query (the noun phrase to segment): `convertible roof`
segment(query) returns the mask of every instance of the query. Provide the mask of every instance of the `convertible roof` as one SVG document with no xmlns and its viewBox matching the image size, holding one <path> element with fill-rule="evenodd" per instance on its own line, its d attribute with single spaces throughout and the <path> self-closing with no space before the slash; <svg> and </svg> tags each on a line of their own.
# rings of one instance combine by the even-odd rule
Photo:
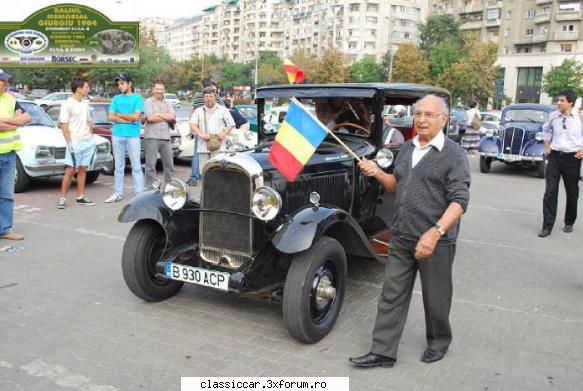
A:
<svg viewBox="0 0 583 391">
<path fill-rule="evenodd" d="M 355 97 L 372 98 L 377 92 L 382 92 L 386 95 L 403 96 L 409 96 L 418 98 L 428 94 L 433 94 L 445 96 L 449 99 L 450 95 L 448 91 L 442 88 L 427 85 L 406 83 L 348 83 L 342 84 L 312 84 L 290 85 L 280 85 L 261 87 L 257 89 L 257 98 L 288 97 L 292 96 L 309 98 L 314 97 Z"/>
</svg>

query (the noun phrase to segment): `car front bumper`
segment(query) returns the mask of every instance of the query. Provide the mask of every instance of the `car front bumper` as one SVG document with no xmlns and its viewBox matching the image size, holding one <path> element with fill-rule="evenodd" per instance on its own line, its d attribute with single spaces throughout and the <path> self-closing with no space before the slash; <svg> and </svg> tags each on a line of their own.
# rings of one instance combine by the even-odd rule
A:
<svg viewBox="0 0 583 391">
<path fill-rule="evenodd" d="M 30 176 L 34 177 L 38 177 L 60 175 L 64 174 L 65 166 L 62 160 L 60 161 L 48 162 L 44 163 L 32 164 L 25 164 L 25 169 Z M 113 170 L 113 157 L 109 154 L 107 158 L 98 160 L 94 162 L 93 166 L 91 171 L 100 171 L 102 170 L 109 171 Z"/>
<path fill-rule="evenodd" d="M 510 155 L 502 154 L 480 152 L 479 155 L 481 156 L 488 157 L 503 161 L 517 162 L 521 161 L 528 162 L 539 162 L 544 161 L 544 158 L 539 156 Z"/>
</svg>

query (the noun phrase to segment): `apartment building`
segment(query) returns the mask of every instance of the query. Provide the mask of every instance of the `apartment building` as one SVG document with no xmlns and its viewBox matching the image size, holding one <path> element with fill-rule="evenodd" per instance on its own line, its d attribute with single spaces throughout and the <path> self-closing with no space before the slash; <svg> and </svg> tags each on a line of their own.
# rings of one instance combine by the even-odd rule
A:
<svg viewBox="0 0 583 391">
<path fill-rule="evenodd" d="M 204 10 L 201 14 L 193 18 L 180 20 L 157 35 L 160 46 L 166 48 L 172 57 L 178 60 L 188 60 L 190 56 L 214 53 L 218 56 L 241 62 L 252 61 L 259 53 L 268 51 L 277 53 L 281 57 L 287 57 L 297 50 L 302 50 L 310 55 L 319 56 L 326 48 L 338 48 L 353 60 L 361 59 L 365 55 L 373 55 L 379 59 L 390 49 L 395 52 L 400 44 L 407 42 L 418 43 L 417 25 L 426 19 L 428 0 L 224 0 L 220 3 Z"/>
<path fill-rule="evenodd" d="M 583 13 L 581 1 L 567 0 L 430 0 L 429 8 L 430 12 L 455 14 L 462 23 L 460 28 L 466 31 L 476 31 L 483 39 L 498 43 L 499 47 L 497 64 L 504 69 L 504 79 L 503 90 L 505 95 L 510 97 L 515 102 L 551 103 L 552 98 L 541 92 L 541 86 L 543 75 L 550 70 L 552 66 L 560 65 L 565 58 L 573 58 L 583 62 Z"/>
</svg>

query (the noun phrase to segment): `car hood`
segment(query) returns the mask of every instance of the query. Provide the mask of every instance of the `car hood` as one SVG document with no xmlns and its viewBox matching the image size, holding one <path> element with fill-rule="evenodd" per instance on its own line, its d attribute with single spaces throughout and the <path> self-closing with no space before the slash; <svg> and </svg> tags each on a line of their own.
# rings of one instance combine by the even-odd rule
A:
<svg viewBox="0 0 583 391">
<path fill-rule="evenodd" d="M 510 127 L 517 127 L 522 128 L 528 131 L 536 132 L 538 131 L 542 131 L 542 129 L 543 123 L 521 122 L 508 122 L 510 123 L 505 123 L 501 125 L 501 128 L 504 129 Z"/>
<path fill-rule="evenodd" d="M 27 126 L 19 128 L 20 137 L 23 144 L 27 147 L 35 147 L 41 145 L 47 146 L 62 147 L 66 147 L 66 142 L 62 132 L 59 128 L 53 127 L 32 125 L 34 126 Z M 98 135 L 93 136 L 96 144 L 100 144 L 108 140 Z"/>
</svg>

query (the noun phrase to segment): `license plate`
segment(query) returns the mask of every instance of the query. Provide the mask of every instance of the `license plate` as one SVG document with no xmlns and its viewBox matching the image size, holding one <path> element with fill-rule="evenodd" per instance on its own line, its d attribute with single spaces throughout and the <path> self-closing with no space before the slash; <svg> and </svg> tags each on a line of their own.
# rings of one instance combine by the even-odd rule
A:
<svg viewBox="0 0 583 391">
<path fill-rule="evenodd" d="M 213 288 L 225 291 L 228 291 L 228 285 L 230 274 L 228 273 L 194 267 L 168 262 L 165 263 L 165 274 L 168 279 L 187 282 L 199 285 Z"/>
<path fill-rule="evenodd" d="M 518 155 L 504 154 L 503 156 L 504 160 L 513 161 L 520 161 L 522 156 Z"/>
</svg>

